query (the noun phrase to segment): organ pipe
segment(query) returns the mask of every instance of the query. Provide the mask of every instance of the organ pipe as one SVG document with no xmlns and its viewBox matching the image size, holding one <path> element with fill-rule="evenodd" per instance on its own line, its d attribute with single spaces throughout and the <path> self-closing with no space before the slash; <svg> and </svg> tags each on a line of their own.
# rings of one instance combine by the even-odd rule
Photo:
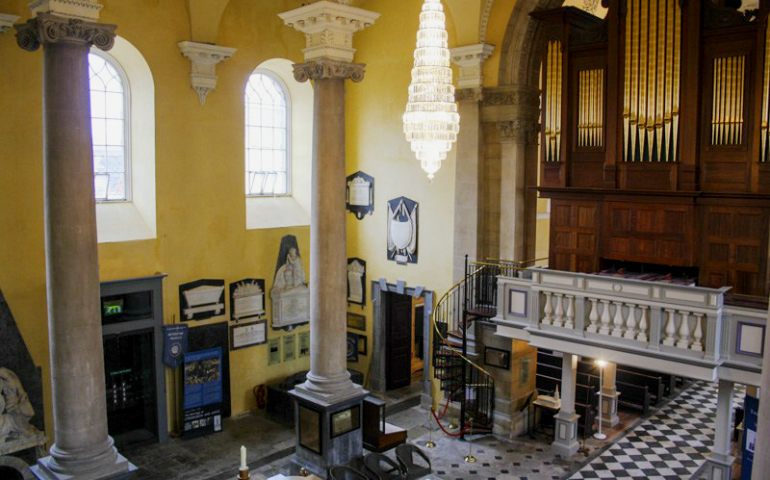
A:
<svg viewBox="0 0 770 480">
<path fill-rule="evenodd" d="M 547 54 L 547 60 L 546 83 L 545 87 L 546 95 L 545 101 L 546 111 L 544 138 L 545 148 L 545 161 L 550 162 L 556 162 L 560 160 L 561 134 L 561 125 L 562 77 L 562 57 L 561 42 L 557 40 L 548 41 Z"/>
<path fill-rule="evenodd" d="M 714 92 L 712 96 L 711 144 L 715 146 L 738 145 L 743 144 L 743 135 L 746 57 L 742 56 L 731 56 L 714 58 L 713 65 L 714 70 L 713 79 L 713 86 Z"/>
<path fill-rule="evenodd" d="M 578 147 L 603 147 L 604 107 L 604 69 L 592 69 L 590 70 L 583 70 L 579 72 L 579 88 L 578 97 L 579 101 L 578 124 Z"/>
<path fill-rule="evenodd" d="M 770 162 L 770 155 L 768 151 L 770 148 L 770 132 L 769 128 L 770 120 L 770 34 L 770 22 L 768 22 L 766 33 L 765 48 L 764 71 L 761 129 L 760 135 L 761 139 L 760 148 L 760 162 Z"/>
<path fill-rule="evenodd" d="M 627 162 L 672 162 L 677 160 L 681 70 L 681 8 L 677 0 L 629 0 L 626 16 L 625 39 L 624 96 L 623 123 L 623 159 Z"/>
</svg>

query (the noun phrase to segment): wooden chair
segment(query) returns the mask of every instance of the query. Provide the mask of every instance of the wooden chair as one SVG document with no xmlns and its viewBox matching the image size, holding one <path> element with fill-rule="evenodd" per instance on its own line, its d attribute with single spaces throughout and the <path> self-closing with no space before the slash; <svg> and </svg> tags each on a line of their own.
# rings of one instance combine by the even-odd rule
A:
<svg viewBox="0 0 770 480">
<path fill-rule="evenodd" d="M 421 477 L 432 474 L 432 469 L 430 460 L 425 453 L 414 445 L 406 444 L 396 446 L 396 457 L 406 478 L 410 480 L 417 479 Z M 415 462 L 415 456 L 422 460 L 428 466 Z"/>
<path fill-rule="evenodd" d="M 364 447 L 369 450 L 375 452 L 384 452 L 406 442 L 407 435 L 407 431 L 385 421 L 385 402 L 374 397 L 365 397 L 363 404 L 364 409 L 363 414 L 363 437 Z"/>
<path fill-rule="evenodd" d="M 395 461 L 381 453 L 370 453 L 364 457 L 364 464 L 368 475 L 374 479 L 372 480 L 398 480 L 404 478 L 399 464 Z"/>
</svg>

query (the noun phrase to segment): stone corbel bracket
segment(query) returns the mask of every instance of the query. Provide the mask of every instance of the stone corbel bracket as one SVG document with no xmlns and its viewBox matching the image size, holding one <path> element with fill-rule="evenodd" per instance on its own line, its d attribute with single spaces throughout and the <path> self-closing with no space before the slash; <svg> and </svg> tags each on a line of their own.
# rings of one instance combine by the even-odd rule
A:
<svg viewBox="0 0 770 480">
<path fill-rule="evenodd" d="M 15 15 L 5 14 L 0 14 L 0 34 L 1 34 L 12 28 L 13 24 L 21 17 Z"/>
<path fill-rule="evenodd" d="M 459 67 L 459 75 L 458 84 L 461 89 L 473 89 L 483 87 L 483 67 L 484 63 L 492 54 L 495 46 L 487 44 L 475 44 L 451 49 L 451 61 Z"/>
<path fill-rule="evenodd" d="M 235 53 L 237 49 L 232 48 L 208 44 L 186 41 L 177 43 L 183 55 L 191 61 L 191 72 L 190 76 L 192 88 L 198 93 L 200 104 L 204 106 L 208 93 L 215 89 L 217 84 L 216 65 L 231 58 Z"/>
<path fill-rule="evenodd" d="M 326 58 L 344 62 L 352 62 L 356 51 L 353 47 L 353 34 L 373 24 L 381 14 L 350 6 L 346 4 L 323 0 L 278 15 L 287 25 L 305 34 L 306 40 L 306 47 L 303 51 L 306 61 L 322 58 Z"/>
</svg>

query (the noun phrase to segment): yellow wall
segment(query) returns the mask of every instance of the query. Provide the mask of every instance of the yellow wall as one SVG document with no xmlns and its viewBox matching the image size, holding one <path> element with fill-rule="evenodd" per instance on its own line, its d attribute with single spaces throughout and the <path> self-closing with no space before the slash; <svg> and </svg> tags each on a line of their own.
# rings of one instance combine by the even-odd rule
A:
<svg viewBox="0 0 770 480">
<path fill-rule="evenodd" d="M 283 25 L 277 14 L 300 6 L 304 0 L 231 0 L 223 13 L 216 40 L 219 45 L 237 48 L 234 58 L 218 66 L 219 84 L 202 107 L 189 84 L 190 63 L 180 53 L 176 43 L 191 39 L 191 23 L 186 0 L 102 0 L 101 22 L 118 24 L 118 32 L 142 53 L 151 69 L 155 81 L 156 141 L 157 240 L 104 244 L 99 247 L 101 280 L 113 280 L 164 272 L 164 310 L 167 324 L 178 314 L 178 285 L 202 278 L 222 278 L 228 283 L 247 277 L 265 278 L 270 289 L 281 237 L 288 234 L 297 235 L 306 271 L 309 267 L 309 229 L 303 228 L 246 231 L 243 183 L 243 88 L 252 69 L 267 59 L 279 57 L 301 62 L 305 36 Z M 360 6 L 383 14 L 375 25 L 356 35 L 357 61 L 368 64 L 366 77 L 361 84 L 348 83 L 347 131 L 348 173 L 363 170 L 376 178 L 375 214 L 360 221 L 348 214 L 348 254 L 368 261 L 367 298 L 371 293 L 370 282 L 383 276 L 390 282 L 405 280 L 408 286 L 421 285 L 440 296 L 451 287 L 454 216 L 455 157 L 454 152 L 430 184 L 403 137 L 401 119 L 406 101 L 420 6 L 420 1 L 367 0 Z M 52 436 L 45 283 L 42 175 L 42 52 L 32 54 L 19 49 L 11 32 L 0 36 L 0 91 L 14 93 L 0 95 L 0 148 L 3 172 L 0 176 L 0 224 L 5 226 L 0 243 L 0 284 L 36 364 L 43 369 L 47 433 Z M 309 367 L 307 358 L 267 368 L 267 345 L 231 352 L 232 409 L 234 416 L 256 408 L 251 388 L 262 383 L 269 383 Z M 404 195 L 420 203 L 419 264 L 406 267 L 386 260 L 386 201 Z M 450 47 L 478 42 L 479 1 L 447 0 Z M 366 302 L 369 354 L 351 367 L 367 373 L 372 349 L 372 304 Z M 26 0 L 0 0 L 0 12 L 29 17 Z M 213 35 L 208 24 L 193 22 L 193 28 L 207 36 Z M 226 316 L 190 326 L 226 321 Z M 268 331 L 269 338 L 284 336 L 284 332 Z M 456 28 L 458 18 L 468 23 Z M 350 311 L 360 313 L 361 308 L 351 306 Z M 174 399 L 169 386 L 169 403 Z"/>
</svg>

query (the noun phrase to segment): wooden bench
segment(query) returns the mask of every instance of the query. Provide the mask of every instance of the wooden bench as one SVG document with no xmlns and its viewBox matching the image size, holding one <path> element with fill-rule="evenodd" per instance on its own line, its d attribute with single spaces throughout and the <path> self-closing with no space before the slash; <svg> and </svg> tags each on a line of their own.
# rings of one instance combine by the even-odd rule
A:
<svg viewBox="0 0 770 480">
<path fill-rule="evenodd" d="M 364 447 L 371 451 L 380 453 L 391 449 L 406 442 L 407 436 L 406 430 L 386 422 L 385 402 L 372 396 L 367 396 L 363 402 L 363 439 Z"/>
</svg>

